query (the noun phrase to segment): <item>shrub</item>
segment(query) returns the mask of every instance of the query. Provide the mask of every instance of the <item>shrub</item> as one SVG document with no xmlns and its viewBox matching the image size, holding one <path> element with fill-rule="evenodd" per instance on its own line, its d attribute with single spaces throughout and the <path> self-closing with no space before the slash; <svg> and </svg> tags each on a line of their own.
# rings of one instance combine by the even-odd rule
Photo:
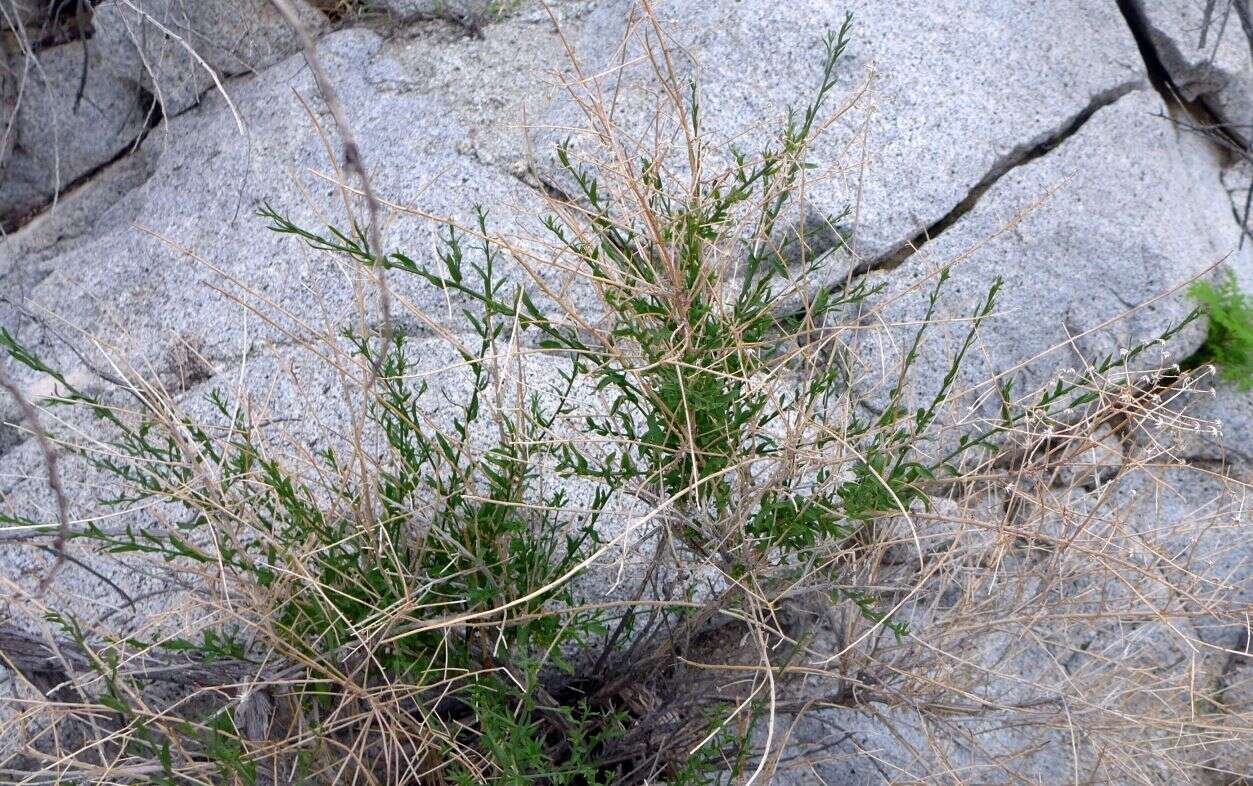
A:
<svg viewBox="0 0 1253 786">
<path fill-rule="evenodd" d="M 1242 391 L 1253 390 L 1253 298 L 1240 290 L 1232 271 L 1227 271 L 1225 278 L 1216 284 L 1205 281 L 1196 282 L 1189 289 L 1189 293 L 1200 305 L 1209 321 L 1207 338 L 1196 359 L 1200 363 L 1211 362 L 1218 367 L 1221 378 L 1234 384 Z"/>
<path fill-rule="evenodd" d="M 109 436 L 73 448 L 117 486 L 101 503 L 125 511 L 162 502 L 179 515 L 169 523 L 109 527 L 92 520 L 71 537 L 106 552 L 151 560 L 192 587 L 198 627 L 183 635 L 100 637 L 62 611 L 49 615 L 95 676 L 76 681 L 83 745 L 32 768 L 53 775 L 124 772 L 150 783 L 367 782 L 441 784 L 707 783 L 754 777 L 769 768 L 772 752 L 754 744 L 756 720 L 777 708 L 777 679 L 809 644 L 779 622 L 792 601 L 813 597 L 860 620 L 867 640 L 886 630 L 898 642 L 910 632 L 898 610 L 911 593 L 885 597 L 867 546 L 897 516 L 931 509 L 937 495 L 981 476 L 960 468 L 962 456 L 984 453 L 1007 433 L 1100 403 L 1104 376 L 1127 365 L 1151 344 L 1114 354 L 1020 406 L 1001 385 L 1001 416 L 936 458 L 924 453 L 980 326 L 993 312 L 1002 283 L 995 281 L 973 310 L 938 391 L 919 408 L 906 405 L 909 376 L 951 271 L 937 273 L 924 315 L 881 412 L 863 416 L 836 346 L 848 309 L 879 292 L 865 280 L 815 288 L 847 239 L 820 246 L 786 228 L 852 26 L 848 21 L 826 40 L 821 78 L 811 104 L 792 114 L 774 143 L 753 156 L 733 150 L 720 170 L 701 136 L 699 93 L 659 65 L 673 114 L 688 125 L 689 180 L 674 176 L 660 155 L 581 164 L 566 143 L 556 155 L 578 191 L 543 220 L 547 232 L 599 293 L 606 316 L 597 324 L 501 274 L 501 259 L 526 252 L 492 234 L 486 210 L 471 227 L 445 226 L 435 270 L 400 252 L 373 254 L 365 226 L 309 230 L 268 206 L 261 212 L 271 229 L 368 268 L 381 267 L 461 298 L 467 344 L 451 341 L 466 383 L 461 399 L 416 383 L 414 339 L 392 325 L 343 333 L 328 353 L 351 361 L 339 371 L 356 392 L 351 440 L 327 433 L 319 451 L 278 449 L 240 401 L 209 392 L 213 417 L 195 418 L 148 386 L 126 390 L 141 406 L 128 411 L 81 389 L 5 332 L 0 341 L 16 361 L 57 381 L 59 393 L 44 405 L 82 407 Z M 642 508 L 625 529 L 652 537 L 648 567 L 626 603 L 582 598 L 572 583 L 628 539 L 601 534 L 606 518 Z M 753 651 L 755 664 L 718 664 L 746 677 L 728 691 L 710 690 L 689 660 L 728 641 Z M 506 390 L 501 381 L 521 342 L 560 369 L 546 384 Z M 190 672 L 172 700 L 153 685 Z M 675 578 L 670 594 L 648 592 L 661 572 Z M 677 570 L 678 554 L 692 555 L 704 573 Z M 34 518 L 10 517 L 10 523 L 52 532 Z M 440 403 L 453 405 L 446 423 L 433 415 Z M 571 502 L 572 488 L 589 490 L 583 502 Z"/>
</svg>

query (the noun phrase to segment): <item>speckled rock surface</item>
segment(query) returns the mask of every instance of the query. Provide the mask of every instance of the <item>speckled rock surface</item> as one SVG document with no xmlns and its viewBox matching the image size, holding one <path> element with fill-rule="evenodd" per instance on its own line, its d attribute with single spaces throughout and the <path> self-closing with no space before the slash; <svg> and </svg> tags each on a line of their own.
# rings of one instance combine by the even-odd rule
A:
<svg viewBox="0 0 1253 786">
<path fill-rule="evenodd" d="M 443 18 L 466 24 L 482 24 L 504 9 L 507 4 L 494 0 L 375 0 L 374 5 L 398 21 L 411 21 L 422 18 Z"/>
<path fill-rule="evenodd" d="M 1168 75 L 1187 98 L 1200 100 L 1210 108 L 1222 123 L 1247 143 L 1253 138 L 1253 13 L 1247 3 L 1235 0 L 1134 0 L 1147 32 Z"/>
<path fill-rule="evenodd" d="M 1062 372 L 1099 364 L 1109 352 L 1154 340 L 1194 307 L 1181 290 L 1189 280 L 1234 255 L 1243 259 L 1251 249 L 1237 250 L 1238 237 L 1232 230 L 1228 201 L 1217 176 L 1217 158 L 1201 139 L 1178 132 L 1158 115 L 1165 110 L 1156 92 L 1138 89 L 1096 112 L 1081 129 L 1043 156 L 1010 171 L 983 194 L 976 206 L 936 239 L 879 278 L 888 286 L 880 300 L 869 304 L 865 320 L 902 327 L 877 334 L 862 354 L 877 364 L 869 378 L 874 385 L 896 367 L 924 312 L 941 267 L 951 266 L 951 279 L 942 289 L 935 313 L 944 321 L 928 329 L 915 376 L 917 402 L 931 399 L 946 371 L 950 349 L 960 344 L 969 328 L 968 320 L 996 280 L 1004 281 L 994 313 L 982 324 L 975 348 L 957 380 L 956 389 L 976 394 L 988 392 L 991 379 L 1014 380 L 1017 396 L 1025 398 Z M 1188 357 L 1204 340 L 1204 326 L 1197 324 L 1144 358 L 1145 367 L 1165 367 Z M 1144 140 L 1134 153 L 1123 144 L 1127 138 Z M 1174 217 L 1169 223 L 1159 220 L 1166 210 Z"/>
<path fill-rule="evenodd" d="M 89 67 L 93 58 L 99 63 L 100 47 L 90 40 L 85 43 L 67 43 L 44 50 L 29 61 L 14 61 L 16 92 L 11 98 L 13 115 L 6 102 L 4 128 L 12 122 L 13 146 L 0 173 L 0 222 L 7 224 L 47 203 L 80 179 L 135 145 L 150 120 L 150 104 L 127 82 L 104 69 Z"/>
<path fill-rule="evenodd" d="M 913 406 L 933 395 L 971 309 L 998 277 L 1006 283 L 996 312 L 986 321 L 956 386 L 973 401 L 995 375 L 1014 376 L 1018 395 L 1107 352 L 1154 337 L 1191 308 L 1180 287 L 1220 262 L 1253 282 L 1253 241 L 1240 246 L 1239 210 L 1251 175 L 1200 137 L 1170 123 L 1182 118 L 1152 86 L 1134 37 L 1116 3 L 1056 0 L 1028 4 L 674 0 L 659 3 L 680 79 L 697 78 L 709 138 L 758 150 L 817 83 L 822 36 L 855 12 L 854 34 L 833 97 L 834 116 L 809 154 L 819 173 L 805 183 L 805 221 L 850 211 L 851 252 L 839 270 L 865 272 L 886 291 L 862 307 L 856 386 L 874 404 L 918 321 L 937 269 L 953 266 L 908 391 Z M 951 561 L 901 614 L 921 636 L 874 644 L 872 656 L 849 666 L 851 693 L 802 678 L 779 688 L 793 704 L 775 718 L 775 734 L 787 733 L 797 705 L 814 702 L 792 732 L 775 783 L 1196 782 L 1246 766 L 1237 747 L 1220 744 L 1249 730 L 1201 731 L 1181 722 L 1199 703 L 1243 702 L 1247 624 L 1228 604 L 1251 603 L 1250 395 L 1203 381 L 1143 423 L 1116 421 L 1086 435 L 1070 468 L 1001 478 L 973 514 L 947 499 L 901 530 L 887 567 L 864 583 L 890 585 L 931 560 Z M 108 3 L 96 3 L 88 86 L 81 116 L 71 111 L 83 43 L 53 44 L 36 53 L 55 80 L 31 86 L 3 172 L 0 210 L 13 229 L 0 240 L 0 324 L 94 393 L 108 389 L 92 366 L 154 377 L 194 413 L 211 416 L 203 396 L 215 387 L 243 397 L 284 446 L 319 449 L 342 433 L 355 405 L 307 342 L 380 320 L 377 280 L 357 267 L 271 232 L 255 213 L 268 204 L 307 227 L 343 222 L 337 134 L 303 57 L 261 0 Z M 321 60 L 340 97 L 383 205 L 383 243 L 430 269 L 446 222 L 472 228 L 477 205 L 489 209 L 489 230 L 518 246 L 497 268 L 547 310 L 558 296 L 593 320 L 600 314 L 594 292 L 536 240 L 552 188 L 569 186 L 554 164 L 553 143 L 570 135 L 577 151 L 596 155 L 569 95 L 568 41 L 586 70 L 578 91 L 617 88 L 614 121 L 630 132 L 646 127 L 656 95 L 627 0 L 564 0 L 551 4 L 386 0 L 360 18 L 310 16 Z M 47 600 L 123 633 L 139 621 L 177 628 L 197 606 L 157 577 L 76 543 Z M 397 273 L 387 281 L 424 378 L 452 398 L 464 381 L 439 333 L 462 329 L 457 299 Z M 39 448 L 14 426 L 20 415 L 6 398 L 0 410 L 0 515 L 53 516 Z M 1219 112 L 1240 104 L 1239 64 L 1223 55 L 1199 66 L 1182 50 L 1177 81 Z M 54 559 L 35 543 L 0 538 L 0 587 L 13 599 L 37 586 Z M 642 572 L 645 556 L 625 537 L 609 566 L 578 586 L 589 598 L 617 596 Z M 66 459 L 65 488 L 76 521 L 99 515 L 100 473 Z M 130 35 L 148 27 L 131 5 L 180 27 L 222 80 L 225 97 L 172 37 Z M 849 654 L 851 616 L 812 623 L 814 652 L 835 662 Z M 1201 323 L 1144 358 L 1162 366 L 1184 359 L 1204 340 Z M 50 112 L 66 116 L 56 147 L 30 147 L 32 120 Z M 52 392 L 50 380 L 1 361 L 0 368 L 31 396 Z M 961 603 L 971 626 L 924 637 Z M 1189 30 L 1159 23 L 1162 63 Z M 1049 513 L 1028 532 L 1016 516 L 1023 499 Z M 51 427 L 98 438 L 94 425 L 67 415 Z M 1170 772 L 1127 757 L 1128 749 L 1150 762 L 1168 749 L 1180 764 Z M 1118 616 L 1131 603 L 1162 613 L 1132 620 Z M 1128 717 L 1153 730 L 1128 744 Z M 16 710 L 0 678 L 0 720 Z M 608 538 L 620 533 L 630 511 L 605 523 Z M 1089 579 L 1091 559 L 1119 569 Z M 1174 9 L 1142 0 L 1150 20 Z M 161 515 L 133 509 L 110 524 Z M 58 149 L 63 173 L 37 157 Z M 163 114 L 141 112 L 158 93 Z M 536 358 L 537 380 L 554 369 Z M 996 557 L 962 562 L 964 551 Z"/>
<path fill-rule="evenodd" d="M 94 38 L 101 52 L 104 69 L 141 86 L 155 97 L 165 114 L 181 114 L 224 77 L 256 71 L 296 51 L 299 43 L 283 18 L 267 0 L 230 0 L 210 3 L 193 0 L 113 0 L 95 5 L 92 20 Z M 326 22 L 324 16 L 302 0 L 290 3 L 307 29 L 316 33 Z"/>
<path fill-rule="evenodd" d="M 824 131 L 808 158 L 830 174 L 805 185 L 806 198 L 820 215 L 837 215 L 848 205 L 857 215 L 856 251 L 867 263 L 890 255 L 947 214 L 981 181 L 1010 167 L 1028 151 L 1058 135 L 1078 118 L 1126 90 L 1146 84 L 1143 69 L 1132 38 L 1113 4 L 1061 1 L 1012 7 L 1001 2 L 939 2 L 905 12 L 897 5 L 877 2 L 828 3 L 822 0 L 664 3 L 657 10 L 673 31 L 679 82 L 695 76 L 703 90 L 704 130 L 717 140 L 728 140 L 753 153 L 777 135 L 789 106 L 801 111 L 819 82 L 825 35 L 839 29 L 847 12 L 853 13 L 853 44 L 839 65 L 833 108 L 865 90 L 863 97 Z M 655 102 L 647 60 L 619 69 L 620 50 L 639 56 L 644 35 L 637 20 L 628 48 L 621 50 L 632 2 L 616 0 L 599 5 L 574 42 L 607 93 L 621 85 L 613 120 L 629 131 L 652 116 L 643 108 Z M 576 108 L 562 102 L 543 120 L 561 137 L 586 124 Z M 1015 40 L 1013 59 L 985 45 L 988 40 Z"/>
</svg>

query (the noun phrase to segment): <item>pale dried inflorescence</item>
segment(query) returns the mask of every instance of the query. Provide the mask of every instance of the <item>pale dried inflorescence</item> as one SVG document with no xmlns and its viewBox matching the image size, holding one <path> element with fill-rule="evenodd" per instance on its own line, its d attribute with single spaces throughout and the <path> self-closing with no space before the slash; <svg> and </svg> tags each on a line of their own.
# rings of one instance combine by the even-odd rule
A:
<svg viewBox="0 0 1253 786">
<path fill-rule="evenodd" d="M 572 62 L 565 86 L 582 115 L 557 150 L 564 179 L 546 184 L 547 230 L 532 236 L 495 234 L 488 214 L 469 226 L 431 215 L 441 268 L 383 249 L 373 226 L 312 231 L 267 208 L 269 225 L 357 273 L 359 321 L 318 327 L 241 287 L 237 298 L 309 353 L 303 365 L 260 358 L 249 367 L 261 387 L 179 397 L 132 368 L 115 368 L 107 394 L 63 376 L 4 334 L 11 355 L 55 383 L 45 406 L 50 434 L 91 470 L 75 482 L 95 504 L 77 522 L 66 558 L 152 576 L 152 596 L 127 597 L 128 624 L 65 615 L 69 590 L 3 579 L 24 626 L 0 627 L 0 648 L 20 693 L 0 731 L 22 743 L 0 766 L 14 782 L 167 783 L 650 783 L 867 781 L 932 782 L 1201 782 L 1238 775 L 1240 749 L 1253 743 L 1253 712 L 1236 689 L 1247 655 L 1248 477 L 1174 451 L 1174 443 L 1212 424 L 1189 416 L 1186 403 L 1207 372 L 1153 367 L 1156 338 L 1095 359 L 1040 391 L 1016 391 L 1000 377 L 970 387 L 957 374 L 996 312 L 999 281 L 958 315 L 938 311 L 939 293 L 962 275 L 961 265 L 941 267 L 908 291 L 887 295 L 859 274 L 840 217 L 811 218 L 804 189 L 828 174 L 805 168 L 807 150 L 849 107 L 825 104 L 850 28 L 830 38 L 816 100 L 794 111 L 767 149 L 739 154 L 702 134 L 698 86 L 686 80 L 686 59 L 646 2 L 608 71 Z M 389 282 L 412 276 L 444 295 L 440 315 L 396 295 L 383 312 L 367 292 L 386 268 Z M 889 374 L 859 362 L 860 334 L 882 328 L 907 337 Z M 937 379 L 915 379 L 921 337 L 942 322 L 957 336 Z M 6 511 L 16 539 L 44 543 L 57 534 L 36 503 Z M 916 324 L 880 325 L 889 300 L 913 297 L 926 305 Z M 363 198 L 350 182 L 338 184 L 347 207 Z"/>
</svg>

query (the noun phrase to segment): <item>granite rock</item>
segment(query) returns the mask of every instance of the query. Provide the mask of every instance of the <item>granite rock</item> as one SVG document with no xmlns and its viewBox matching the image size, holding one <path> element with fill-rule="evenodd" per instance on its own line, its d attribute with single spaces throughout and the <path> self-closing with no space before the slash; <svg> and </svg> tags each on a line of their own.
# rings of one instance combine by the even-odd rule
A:
<svg viewBox="0 0 1253 786">
<path fill-rule="evenodd" d="M 91 39 L 47 48 L 31 56 L 15 77 L 20 81 L 14 98 L 15 110 L 13 129 L 13 146 L 0 173 L 0 221 L 7 225 L 50 202 L 79 179 L 95 171 L 138 143 L 151 118 L 151 108 L 133 84 L 100 66 L 101 53 L 99 43 Z"/>
<path fill-rule="evenodd" d="M 1186 99 L 1202 101 L 1230 131 L 1247 143 L 1253 139 L 1253 11 L 1240 0 L 1134 0 L 1152 46 L 1170 78 Z"/>
<path fill-rule="evenodd" d="M 113 0 L 95 5 L 93 16 L 94 37 L 107 70 L 140 86 L 153 95 L 166 115 L 177 115 L 196 103 L 204 93 L 228 76 L 254 72 L 295 52 L 299 46 L 296 36 L 280 13 L 266 0 L 231 0 L 211 2 L 196 0 Z M 306 28 L 315 33 L 326 24 L 325 16 L 302 0 L 292 0 L 292 5 Z"/>
</svg>

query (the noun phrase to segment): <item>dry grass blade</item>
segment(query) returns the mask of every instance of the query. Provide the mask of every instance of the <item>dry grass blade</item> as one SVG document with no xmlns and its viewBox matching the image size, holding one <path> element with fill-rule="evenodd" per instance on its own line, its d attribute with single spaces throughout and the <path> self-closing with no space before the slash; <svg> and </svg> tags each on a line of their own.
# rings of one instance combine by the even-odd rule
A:
<svg viewBox="0 0 1253 786">
<path fill-rule="evenodd" d="M 380 211 L 401 207 L 373 190 L 337 97 L 288 7 L 344 147 L 346 228 L 307 228 L 268 206 L 259 220 L 339 265 L 367 268 L 384 287 L 384 325 L 316 325 L 265 292 L 223 275 L 215 287 L 308 354 L 301 369 L 279 357 L 249 358 L 254 381 L 214 382 L 182 397 L 123 366 L 108 374 L 124 389 L 96 393 L 3 333 L 12 359 L 51 382 L 42 413 L 94 506 L 77 521 L 44 522 L 37 501 L 4 513 L 6 549 L 60 534 L 80 564 L 138 572 L 174 600 L 129 598 L 136 612 L 81 620 L 67 592 L 40 599 L 13 580 L 15 620 L 0 626 L 0 645 L 21 695 L 1 729 L 22 744 L 0 767 L 14 783 L 278 784 L 737 784 L 848 782 L 973 783 L 1178 783 L 1237 777 L 1239 747 L 1253 744 L 1253 709 L 1240 692 L 1248 662 L 1249 476 L 1187 447 L 1212 425 L 1186 408 L 1210 384 L 1209 369 L 1153 365 L 1150 353 L 1197 316 L 1036 389 L 1011 395 L 1014 367 L 977 386 L 957 374 L 1000 318 L 998 278 L 958 314 L 943 313 L 941 293 L 963 274 L 960 256 L 896 298 L 918 298 L 918 319 L 882 326 L 886 294 L 860 275 L 824 276 L 853 242 L 837 231 L 818 243 L 803 222 L 814 141 L 850 106 L 835 99 L 852 21 L 826 39 L 815 93 L 753 154 L 719 148 L 704 129 L 700 88 L 684 76 L 688 58 L 647 1 L 606 68 L 573 62 L 565 89 L 584 127 L 557 149 L 540 237 L 497 233 L 484 209 L 460 222 L 415 211 L 438 235 L 433 262 L 382 247 Z M 881 373 L 856 362 L 856 337 L 875 330 L 903 331 L 899 365 Z M 939 379 L 917 380 L 924 337 L 941 325 L 954 332 Z M 387 293 L 383 273 L 439 294 L 441 314 Z M 622 114 L 636 89 L 653 102 L 647 116 Z M 352 219 L 351 200 L 365 198 L 368 227 Z"/>
<path fill-rule="evenodd" d="M 315 42 L 288 0 L 269 0 L 296 34 L 308 65 L 313 74 L 319 90 L 331 114 L 342 143 L 344 167 L 358 178 L 366 201 L 368 247 L 374 259 L 382 259 L 385 254 L 381 232 L 380 206 L 367 171 L 364 159 L 335 89 L 327 77 L 319 59 Z M 385 339 L 389 338 L 391 330 L 390 295 L 387 285 L 385 267 L 377 264 L 373 269 L 378 283 L 382 313 L 382 330 Z M 351 221 L 352 214 L 345 191 L 345 207 Z"/>
<path fill-rule="evenodd" d="M 70 522 L 69 509 L 61 479 L 56 450 L 41 424 L 38 412 L 22 392 L 4 373 L 0 370 L 0 386 L 18 405 L 31 434 L 39 444 L 45 468 L 48 486 L 53 494 L 56 506 L 58 525 L 52 547 L 57 559 L 40 582 L 40 591 L 45 590 L 65 561 L 66 542 L 70 534 Z"/>
</svg>

